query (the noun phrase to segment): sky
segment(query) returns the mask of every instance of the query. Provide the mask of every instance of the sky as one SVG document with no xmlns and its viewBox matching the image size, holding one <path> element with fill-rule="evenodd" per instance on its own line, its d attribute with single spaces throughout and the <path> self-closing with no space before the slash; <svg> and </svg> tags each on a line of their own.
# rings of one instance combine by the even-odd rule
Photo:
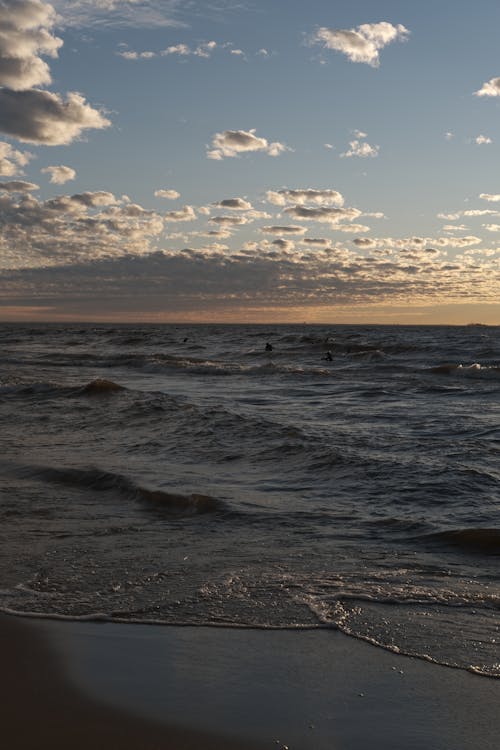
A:
<svg viewBox="0 0 500 750">
<path fill-rule="evenodd" d="M 249 322 L 372 323 L 500 323 L 500 52 L 498 44 L 500 5 L 496 0 L 380 0 L 52 0 L 0 0 L 0 321 Z"/>
</svg>

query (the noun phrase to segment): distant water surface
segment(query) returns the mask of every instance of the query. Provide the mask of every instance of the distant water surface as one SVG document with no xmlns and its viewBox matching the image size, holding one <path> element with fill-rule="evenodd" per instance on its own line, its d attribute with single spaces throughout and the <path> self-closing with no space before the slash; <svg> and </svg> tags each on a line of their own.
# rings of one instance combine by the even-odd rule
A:
<svg viewBox="0 0 500 750">
<path fill-rule="evenodd" d="M 496 677 L 500 676 L 500 327 L 304 326 L 180 326 L 8 325 L 0 325 L 0 607 L 4 611 L 62 617 L 272 628 L 332 627 L 387 649 Z"/>
</svg>

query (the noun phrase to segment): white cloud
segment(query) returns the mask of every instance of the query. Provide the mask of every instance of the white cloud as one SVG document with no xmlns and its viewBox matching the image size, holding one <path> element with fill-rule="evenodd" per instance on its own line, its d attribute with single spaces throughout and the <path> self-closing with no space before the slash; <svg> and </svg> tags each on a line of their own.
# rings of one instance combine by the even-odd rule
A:
<svg viewBox="0 0 500 750">
<path fill-rule="evenodd" d="M 496 232 L 494 233 L 500 232 L 500 225 L 498 224 L 485 224 L 483 225 L 486 230 L 490 232 Z"/>
<path fill-rule="evenodd" d="M 333 145 L 329 143 L 325 143 L 324 145 L 323 143 L 324 148 L 329 150 L 333 150 L 334 148 L 334 146 Z"/>
<path fill-rule="evenodd" d="M 165 219 L 170 222 L 178 222 L 191 221 L 196 219 L 196 214 L 192 206 L 186 204 L 181 210 L 168 212 L 164 216 Z"/>
<path fill-rule="evenodd" d="M 352 62 L 365 63 L 373 67 L 378 67 L 380 63 L 379 58 L 379 51 L 394 40 L 405 41 L 410 33 L 403 25 L 399 24 L 395 26 L 387 21 L 371 24 L 363 24 L 354 29 L 339 29 L 320 27 L 312 37 L 312 43 L 322 44 L 325 48 L 341 52 L 347 56 Z"/>
<path fill-rule="evenodd" d="M 478 135 L 474 140 L 477 145 L 481 145 L 490 144 L 493 142 L 491 138 L 483 135 Z"/>
<path fill-rule="evenodd" d="M 277 191 L 267 191 L 266 198 L 268 202 L 278 206 L 283 206 L 290 204 L 303 205 L 309 203 L 316 205 L 331 206 L 329 205 L 340 206 L 344 205 L 344 199 L 341 193 L 332 189 L 317 189 L 313 188 L 295 189 L 284 188 Z"/>
<path fill-rule="evenodd" d="M 9 177 L 22 172 L 22 167 L 27 165 L 29 161 L 34 157 L 30 152 L 24 152 L 17 150 L 9 143 L 0 141 L 0 177 Z"/>
<path fill-rule="evenodd" d="M 125 51 L 120 51 L 116 53 L 118 56 L 122 57 L 127 60 L 151 59 L 157 56 L 156 52 L 148 51 L 139 52 L 128 50 Z"/>
<path fill-rule="evenodd" d="M 481 193 L 478 197 L 489 202 L 500 202 L 500 194 L 495 194 Z"/>
<path fill-rule="evenodd" d="M 50 174 L 50 182 L 56 184 L 64 184 L 69 181 L 74 180 L 76 176 L 76 171 L 70 167 L 62 165 L 56 166 L 49 166 L 40 170 L 43 173 Z"/>
<path fill-rule="evenodd" d="M 444 136 L 447 141 L 448 139 L 448 141 L 454 138 L 454 133 L 450 131 L 447 131 Z"/>
<path fill-rule="evenodd" d="M 209 58 L 212 52 L 217 48 L 217 43 L 212 40 L 211 41 L 205 42 L 201 44 L 194 50 L 193 55 L 204 58 Z"/>
<path fill-rule="evenodd" d="M 160 53 L 163 56 L 174 55 L 187 56 L 193 53 L 188 45 L 181 43 L 182 44 L 172 45 L 167 48 Z"/>
<path fill-rule="evenodd" d="M 374 158 L 379 155 L 379 145 L 372 146 L 368 143 L 357 140 L 354 140 L 349 142 L 349 150 L 339 155 L 344 158 L 354 157 L 367 158 L 367 157 Z"/>
<path fill-rule="evenodd" d="M 493 97 L 500 96 L 500 77 L 495 77 L 484 83 L 480 89 L 473 93 L 477 96 L 482 97 Z"/>
<path fill-rule="evenodd" d="M 278 142 L 268 143 L 267 139 L 255 136 L 255 129 L 247 131 L 241 130 L 226 130 L 221 133 L 216 133 L 213 137 L 211 146 L 207 153 L 208 159 L 221 160 L 226 157 L 236 157 L 243 153 L 256 152 L 261 152 L 266 153 L 271 156 L 277 156 L 287 150 L 289 150 L 287 146 Z"/>
<path fill-rule="evenodd" d="M 180 193 L 173 189 L 159 189 L 154 192 L 154 196 L 159 198 L 163 198 L 169 200 L 174 200 L 180 198 Z"/>
<path fill-rule="evenodd" d="M 87 103 L 81 94 L 74 92 L 67 93 L 67 102 L 58 94 L 36 89 L 24 91 L 14 91 L 7 89 L 0 89 L 0 131 L 12 136 L 23 142 L 55 146 L 68 144 L 79 137 L 85 129 L 100 129 L 108 127 L 111 123 L 103 114 Z"/>
</svg>

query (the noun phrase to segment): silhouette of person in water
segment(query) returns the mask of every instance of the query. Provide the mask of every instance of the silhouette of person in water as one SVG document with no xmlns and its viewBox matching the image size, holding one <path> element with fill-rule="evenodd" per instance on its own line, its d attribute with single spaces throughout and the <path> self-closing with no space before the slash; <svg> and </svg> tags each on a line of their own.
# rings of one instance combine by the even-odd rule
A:
<svg viewBox="0 0 500 750">
<path fill-rule="evenodd" d="M 273 351 L 273 347 L 268 341 L 265 346 L 265 351 Z"/>
<path fill-rule="evenodd" d="M 322 359 L 326 361 L 333 361 L 333 357 L 331 351 L 327 351 L 325 356 Z"/>
<path fill-rule="evenodd" d="M 183 343 L 185 343 L 189 340 L 188 339 L 186 336 L 183 340 Z"/>
</svg>

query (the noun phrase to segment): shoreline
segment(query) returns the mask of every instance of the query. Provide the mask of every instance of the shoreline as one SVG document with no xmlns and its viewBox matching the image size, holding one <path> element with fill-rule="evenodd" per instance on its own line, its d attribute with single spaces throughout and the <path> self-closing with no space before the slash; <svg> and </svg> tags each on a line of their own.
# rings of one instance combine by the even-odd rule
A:
<svg viewBox="0 0 500 750">
<path fill-rule="evenodd" d="M 182 750 L 257 750 L 287 746 L 292 750 L 458 750 L 497 750 L 500 731 L 500 682 L 381 650 L 332 630 L 282 631 L 143 625 L 37 619 L 0 614 L 0 642 L 2 670 L 0 697 L 4 711 L 3 732 L 9 750 L 36 748 L 100 748 Z"/>
</svg>

